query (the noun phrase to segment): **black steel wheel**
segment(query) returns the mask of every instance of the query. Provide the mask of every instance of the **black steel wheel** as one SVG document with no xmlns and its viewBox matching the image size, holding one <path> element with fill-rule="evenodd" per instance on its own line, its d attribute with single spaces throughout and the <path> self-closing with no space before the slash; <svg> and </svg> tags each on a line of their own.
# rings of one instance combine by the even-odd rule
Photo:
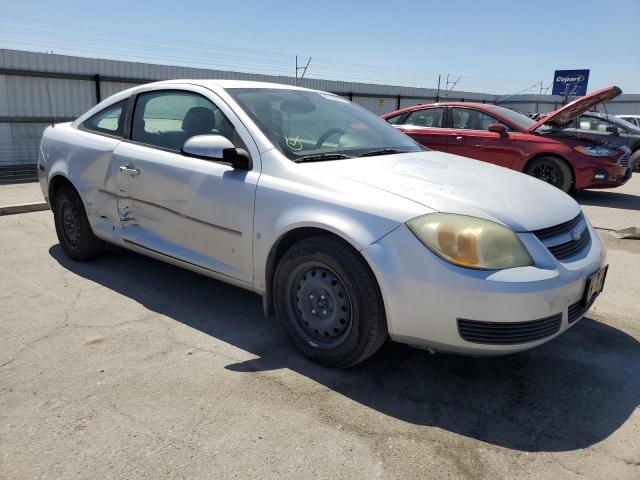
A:
<svg viewBox="0 0 640 480">
<path fill-rule="evenodd" d="M 305 239 L 291 246 L 284 255 L 276 269 L 273 286 L 274 304 L 279 321 L 297 348 L 305 355 L 326 366 L 345 367 L 361 362 L 377 351 L 388 337 L 382 300 L 374 276 L 358 252 L 340 240 L 331 236 L 318 236 Z"/>
<path fill-rule="evenodd" d="M 553 157 L 542 157 L 532 161 L 526 168 L 525 173 L 532 176 L 566 192 L 570 191 L 572 184 L 572 176 L 570 167 L 563 160 Z"/>
<path fill-rule="evenodd" d="M 104 249 L 105 243 L 94 235 L 90 225 L 81 199 L 77 193 L 72 187 L 65 185 L 59 189 L 52 201 L 56 231 L 60 244 L 66 256 L 73 260 L 80 261 L 88 260 L 95 257 Z"/>
<path fill-rule="evenodd" d="M 342 279 L 331 269 L 318 262 L 310 262 L 299 265 L 294 274 L 293 284 L 296 288 L 291 288 L 292 300 L 298 310 L 296 326 L 307 342 L 316 344 L 318 348 L 333 348 L 341 344 L 349 334 L 352 324 L 352 307 L 350 297 Z"/>
</svg>

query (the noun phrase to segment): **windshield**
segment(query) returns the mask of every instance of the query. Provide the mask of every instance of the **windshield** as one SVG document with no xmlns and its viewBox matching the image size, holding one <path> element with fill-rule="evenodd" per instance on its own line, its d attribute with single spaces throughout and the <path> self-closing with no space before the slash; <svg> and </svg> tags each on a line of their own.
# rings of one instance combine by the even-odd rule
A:
<svg viewBox="0 0 640 480">
<path fill-rule="evenodd" d="M 487 107 L 506 118 L 512 123 L 521 128 L 526 130 L 537 122 L 523 114 L 507 108 L 494 105 L 486 105 Z"/>
<path fill-rule="evenodd" d="M 290 159 L 295 161 L 310 158 L 320 160 L 330 160 L 345 156 L 352 157 L 374 152 L 387 153 L 410 152 L 425 150 L 407 136 L 366 110 L 336 95 L 321 92 L 285 89 L 247 88 L 228 88 L 228 92 L 254 121 L 261 130 L 282 153 Z"/>
</svg>

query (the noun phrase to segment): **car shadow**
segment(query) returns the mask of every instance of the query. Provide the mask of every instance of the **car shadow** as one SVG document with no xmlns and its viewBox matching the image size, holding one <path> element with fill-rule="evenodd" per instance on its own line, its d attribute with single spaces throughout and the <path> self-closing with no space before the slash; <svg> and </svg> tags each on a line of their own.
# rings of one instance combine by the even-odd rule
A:
<svg viewBox="0 0 640 480">
<path fill-rule="evenodd" d="M 234 372 L 254 372 L 287 368 L 378 412 L 416 425 L 433 426 L 488 443 L 522 451 L 567 451 L 585 448 L 603 440 L 616 431 L 634 411 L 640 401 L 640 344 L 634 338 L 608 325 L 586 318 L 565 334 L 539 348 L 519 354 L 494 358 L 474 358 L 430 353 L 389 342 L 374 357 L 351 369 L 341 370 L 323 368 L 299 356 L 274 319 L 263 316 L 260 297 L 252 293 L 134 253 L 115 248 L 91 263 L 77 263 L 67 259 L 56 244 L 49 252 L 64 268 L 138 302 L 147 308 L 253 354 L 258 358 L 225 367 Z"/>
<path fill-rule="evenodd" d="M 640 210 L 640 196 L 608 190 L 604 191 L 594 190 L 581 190 L 574 193 L 574 199 L 581 205 L 606 207 L 627 210 Z"/>
</svg>

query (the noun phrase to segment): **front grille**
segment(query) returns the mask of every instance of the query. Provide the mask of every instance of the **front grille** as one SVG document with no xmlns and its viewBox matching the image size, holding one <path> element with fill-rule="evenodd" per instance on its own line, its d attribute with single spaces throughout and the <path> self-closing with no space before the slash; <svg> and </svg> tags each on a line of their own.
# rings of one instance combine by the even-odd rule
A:
<svg viewBox="0 0 640 480">
<path fill-rule="evenodd" d="M 461 319 L 457 319 L 460 337 L 469 342 L 483 344 L 499 344 L 503 345 L 527 343 L 536 341 L 552 335 L 558 332 L 560 328 L 563 314 L 559 313 L 542 319 L 522 322 L 489 322 Z"/>
<path fill-rule="evenodd" d="M 626 168 L 629 167 L 631 154 L 630 152 L 626 152 L 618 161 L 618 164 L 622 167 Z"/>
<path fill-rule="evenodd" d="M 588 245 L 590 238 L 590 234 L 588 229 L 585 224 L 583 231 L 578 239 L 572 239 L 571 234 L 572 230 L 581 223 L 586 222 L 583 217 L 582 212 L 578 216 L 566 222 L 550 227 L 534 231 L 533 232 L 538 238 L 557 259 L 562 260 L 573 256 L 579 253 Z"/>
<path fill-rule="evenodd" d="M 573 240 L 557 245 L 548 247 L 549 251 L 559 260 L 565 259 L 573 256 L 582 251 L 589 241 L 590 237 L 588 230 L 586 227 L 582 234 L 578 240 Z"/>
<path fill-rule="evenodd" d="M 568 232 L 582 220 L 582 214 L 580 214 L 573 219 L 566 222 L 550 227 L 538 230 L 532 232 L 541 240 L 566 233 Z"/>
</svg>

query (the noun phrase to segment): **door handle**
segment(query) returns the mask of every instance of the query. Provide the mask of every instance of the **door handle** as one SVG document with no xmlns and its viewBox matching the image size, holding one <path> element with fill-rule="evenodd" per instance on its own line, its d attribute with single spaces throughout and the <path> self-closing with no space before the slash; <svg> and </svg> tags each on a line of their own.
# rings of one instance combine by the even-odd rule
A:
<svg viewBox="0 0 640 480">
<path fill-rule="evenodd" d="M 136 176 L 140 174 L 140 170 L 135 168 L 133 168 L 127 165 L 123 166 L 120 166 L 119 169 L 121 173 L 124 173 L 132 176 Z"/>
<path fill-rule="evenodd" d="M 463 138 L 463 136 L 456 136 L 456 140 L 462 140 Z"/>
</svg>

